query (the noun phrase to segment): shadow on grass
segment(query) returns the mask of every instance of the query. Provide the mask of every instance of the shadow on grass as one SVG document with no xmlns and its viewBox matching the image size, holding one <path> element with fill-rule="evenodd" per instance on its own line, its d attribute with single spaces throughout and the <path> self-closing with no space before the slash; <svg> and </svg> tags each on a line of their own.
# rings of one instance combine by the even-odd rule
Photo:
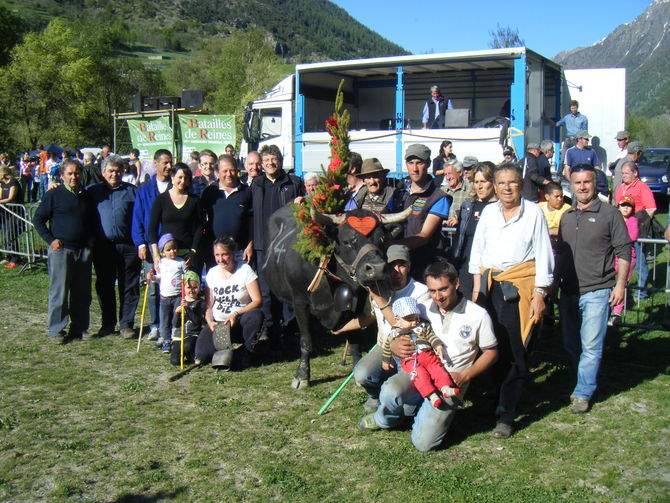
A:
<svg viewBox="0 0 670 503">
<path fill-rule="evenodd" d="M 168 501 L 172 500 L 186 491 L 186 487 L 180 487 L 172 491 L 162 491 L 151 494 L 136 494 L 130 493 L 122 495 L 118 498 L 112 501 L 112 503 L 149 503 L 161 501 Z"/>
</svg>

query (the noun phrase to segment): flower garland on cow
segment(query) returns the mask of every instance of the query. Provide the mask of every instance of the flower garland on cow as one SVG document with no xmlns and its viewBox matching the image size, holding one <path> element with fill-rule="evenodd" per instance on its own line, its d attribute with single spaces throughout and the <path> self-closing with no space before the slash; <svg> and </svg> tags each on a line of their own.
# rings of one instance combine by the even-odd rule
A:
<svg viewBox="0 0 670 503">
<path fill-rule="evenodd" d="M 313 195 L 306 197 L 303 204 L 293 204 L 293 211 L 299 230 L 296 243 L 294 247 L 304 259 L 310 262 L 319 264 L 319 271 L 312 284 L 317 284 L 326 267 L 334 248 L 334 244 L 327 234 L 322 224 L 318 222 L 312 215 L 312 207 L 320 213 L 338 214 L 342 212 L 346 202 L 345 198 L 350 155 L 349 144 L 350 140 L 349 133 L 350 116 L 348 111 L 343 108 L 343 96 L 342 87 L 345 80 L 341 80 L 337 91 L 334 112 L 326 121 L 325 125 L 330 137 L 329 145 L 331 151 L 330 162 L 326 170 L 322 166 L 322 173 L 317 176 L 319 182 Z"/>
</svg>

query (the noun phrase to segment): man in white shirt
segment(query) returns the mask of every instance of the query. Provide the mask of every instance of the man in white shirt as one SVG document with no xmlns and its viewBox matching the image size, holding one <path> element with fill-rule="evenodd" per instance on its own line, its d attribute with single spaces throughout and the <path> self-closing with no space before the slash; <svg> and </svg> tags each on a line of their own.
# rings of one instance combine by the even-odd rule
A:
<svg viewBox="0 0 670 503">
<path fill-rule="evenodd" d="M 481 290 L 488 311 L 493 320 L 500 356 L 496 369 L 501 382 L 499 400 L 496 410 L 496 426 L 493 432 L 494 438 L 508 438 L 512 433 L 517 406 L 529 375 L 526 359 L 526 351 L 534 325 L 540 321 L 545 310 L 546 289 L 552 284 L 554 261 L 546 221 L 539 206 L 521 198 L 523 179 L 518 169 L 511 167 L 500 167 L 495 176 L 495 186 L 499 201 L 489 205 L 483 210 L 474 236 L 468 271 L 474 276 L 473 300 L 477 299 Z"/>
<path fill-rule="evenodd" d="M 497 343 L 490 318 L 484 309 L 463 297 L 458 291 L 458 273 L 454 266 L 442 259 L 426 267 L 424 276 L 430 299 L 420 303 L 421 317 L 430 321 L 432 328 L 445 345 L 445 358 L 447 369 L 461 390 L 461 396 L 466 392 L 470 381 L 493 365 L 497 358 Z M 388 429 L 400 425 L 406 416 L 412 416 L 418 407 L 412 429 L 412 443 L 419 451 L 428 451 L 438 448 L 446 436 L 458 405 L 452 398 L 445 399 L 443 405 L 436 409 L 428 400 L 423 399 L 412 383 L 410 376 L 401 369 L 397 374 L 387 380 L 382 387 L 380 395 L 380 405 L 376 412 L 363 417 L 359 423 L 359 429 L 366 430 Z M 396 357 L 403 358 L 411 356 L 416 348 L 408 336 L 402 336 L 391 341 L 391 351 Z"/>
</svg>

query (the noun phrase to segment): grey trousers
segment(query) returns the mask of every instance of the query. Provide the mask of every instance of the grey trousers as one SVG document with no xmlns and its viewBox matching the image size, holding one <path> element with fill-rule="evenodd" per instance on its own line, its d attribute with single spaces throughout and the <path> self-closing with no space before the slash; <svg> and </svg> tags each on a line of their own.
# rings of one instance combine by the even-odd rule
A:
<svg viewBox="0 0 670 503">
<path fill-rule="evenodd" d="M 69 335 L 77 337 L 89 328 L 91 296 L 91 273 L 92 257 L 90 248 L 71 249 L 63 248 L 55 251 L 48 248 L 48 265 L 49 281 L 48 316 L 47 320 L 49 336 L 54 337 L 62 334 L 62 333 L 70 322 Z"/>
</svg>

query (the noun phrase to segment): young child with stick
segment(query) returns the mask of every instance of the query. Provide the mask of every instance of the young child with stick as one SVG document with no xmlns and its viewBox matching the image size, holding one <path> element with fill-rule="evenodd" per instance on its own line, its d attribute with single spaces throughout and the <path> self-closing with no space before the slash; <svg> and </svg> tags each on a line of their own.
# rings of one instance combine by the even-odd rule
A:
<svg viewBox="0 0 670 503">
<path fill-rule="evenodd" d="M 160 296 L 160 309 L 159 316 L 160 324 L 159 328 L 160 336 L 158 343 L 165 354 L 171 354 L 171 328 L 176 308 L 181 305 L 182 297 L 182 289 L 181 285 L 182 279 L 187 270 L 184 259 L 178 256 L 177 244 L 172 234 L 167 233 L 161 236 L 158 242 L 158 247 L 161 254 L 159 265 L 159 271 L 149 271 L 148 280 L 153 281 L 159 280 Z"/>
<path fill-rule="evenodd" d="M 180 365 L 181 353 L 182 319 L 182 310 L 183 312 L 184 354 L 184 363 L 192 363 L 194 358 L 194 354 L 197 337 L 202 329 L 205 311 L 206 306 L 204 300 L 199 298 L 200 288 L 200 277 L 193 271 L 187 271 L 184 275 L 184 295 L 180 305 L 176 308 L 172 325 L 172 334 L 171 365 Z"/>
<path fill-rule="evenodd" d="M 400 360 L 401 367 L 409 375 L 417 391 L 436 408 L 441 406 L 444 398 L 450 398 L 461 393 L 441 361 L 445 356 L 445 348 L 441 340 L 437 337 L 428 321 L 421 318 L 417 301 L 412 297 L 401 297 L 393 303 L 392 308 L 395 318 L 394 328 L 384 342 L 382 349 L 382 368 L 389 371 L 393 366 L 390 345 L 391 340 L 399 336 L 408 335 L 416 345 L 416 352 L 410 357 Z"/>
</svg>

